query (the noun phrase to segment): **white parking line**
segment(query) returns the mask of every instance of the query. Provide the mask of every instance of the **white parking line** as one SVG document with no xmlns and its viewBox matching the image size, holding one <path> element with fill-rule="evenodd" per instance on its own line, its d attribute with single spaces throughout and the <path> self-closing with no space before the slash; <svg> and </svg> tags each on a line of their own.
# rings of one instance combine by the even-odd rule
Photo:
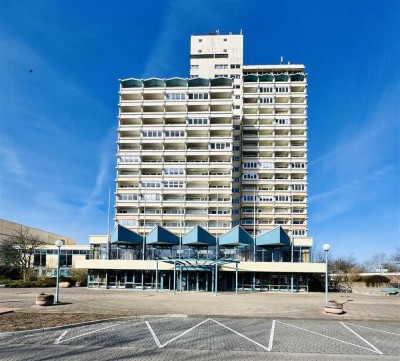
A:
<svg viewBox="0 0 400 361">
<path fill-rule="evenodd" d="M 55 341 L 54 344 L 59 344 L 59 343 L 61 340 L 65 335 L 65 334 L 69 331 L 68 330 L 64 331 Z"/>
<path fill-rule="evenodd" d="M 223 324 L 213 319 L 209 319 L 212 321 L 227 329 L 240 336 L 253 343 L 266 350 L 267 351 L 271 351 L 272 347 L 272 344 L 271 335 L 273 340 L 273 332 L 274 328 L 272 330 L 271 328 L 270 341 L 270 345 L 271 346 L 267 347 L 253 340 L 242 334 Z M 273 325 L 274 327 L 274 322 L 273 321 Z"/>
<path fill-rule="evenodd" d="M 400 334 L 394 333 L 387 331 L 382 330 L 369 327 L 358 325 L 346 322 L 345 323 L 345 324 L 357 327 L 359 327 L 372 330 L 385 333 L 391 334 L 396 336 L 400 336 Z M 341 323 L 344 324 L 344 323 L 345 322 Z"/>
<path fill-rule="evenodd" d="M 272 351 L 273 341 L 275 328 L 276 322 L 276 320 L 273 320 L 272 324 L 272 328 L 271 329 L 269 343 L 268 347 L 269 351 Z"/>
<path fill-rule="evenodd" d="M 314 334 L 330 339 L 336 340 L 336 341 L 350 345 L 363 349 L 376 353 L 379 353 L 374 349 L 367 348 L 356 344 L 355 344 L 345 341 L 329 336 L 313 331 L 303 328 L 293 325 L 285 323 L 281 321 L 276 321 L 278 322 L 285 325 L 298 329 Z"/>
<path fill-rule="evenodd" d="M 342 325 L 343 326 L 354 334 L 367 344 L 373 348 L 378 354 L 383 355 L 383 353 L 377 348 L 364 338 L 349 327 L 342 322 L 340 322 Z"/>
<path fill-rule="evenodd" d="M 210 320 L 210 318 L 209 318 L 205 320 L 196 325 L 191 328 L 187 330 L 181 334 L 175 337 L 163 344 L 160 343 L 159 339 L 158 339 L 149 323 L 149 322 L 146 321 L 146 323 L 156 343 L 159 348 L 163 348 L 164 347 L 168 344 L 183 336 L 189 332 L 193 330 L 199 326 Z"/>
<path fill-rule="evenodd" d="M 91 334 L 99 332 L 103 330 L 108 329 L 116 326 L 120 324 L 115 324 L 103 328 L 88 332 L 85 333 L 80 335 L 77 335 L 67 339 L 61 340 L 62 336 L 66 334 L 61 335 L 56 341 L 57 341 L 57 344 L 59 344 L 73 339 L 85 336 Z"/>
<path fill-rule="evenodd" d="M 274 335 L 275 325 L 275 320 L 273 320 L 272 325 L 269 341 L 268 347 L 261 344 L 240 333 L 233 329 L 213 319 L 209 318 L 199 323 L 187 330 L 177 336 L 162 344 L 161 343 L 148 321 L 145 322 L 148 327 L 151 334 L 156 344 L 159 348 L 163 348 L 170 343 L 176 340 L 190 332 L 201 325 L 209 321 L 212 321 L 225 328 L 236 334 L 241 337 L 253 343 L 267 351 L 271 351 L 272 349 Z"/>
</svg>

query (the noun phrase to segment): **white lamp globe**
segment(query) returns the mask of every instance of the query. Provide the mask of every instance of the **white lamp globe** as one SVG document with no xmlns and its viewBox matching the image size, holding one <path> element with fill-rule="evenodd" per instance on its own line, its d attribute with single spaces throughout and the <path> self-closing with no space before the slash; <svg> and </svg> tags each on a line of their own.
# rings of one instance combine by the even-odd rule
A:
<svg viewBox="0 0 400 361">
<path fill-rule="evenodd" d="M 57 240 L 55 243 L 56 246 L 58 247 L 62 247 L 64 243 L 63 242 L 62 240 Z"/>
<path fill-rule="evenodd" d="M 327 243 L 322 246 L 324 247 L 322 247 L 325 252 L 328 252 L 330 249 L 330 244 L 327 244 Z"/>
</svg>

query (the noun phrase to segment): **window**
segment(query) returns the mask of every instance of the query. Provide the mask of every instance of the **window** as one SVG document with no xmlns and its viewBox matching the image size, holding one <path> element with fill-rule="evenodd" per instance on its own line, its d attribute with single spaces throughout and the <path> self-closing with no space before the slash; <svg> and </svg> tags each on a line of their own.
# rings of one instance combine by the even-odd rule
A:
<svg viewBox="0 0 400 361">
<path fill-rule="evenodd" d="M 274 88 L 272 87 L 260 87 L 260 92 L 263 93 L 272 93 L 274 92 Z"/>
<path fill-rule="evenodd" d="M 227 74 L 217 74 L 216 73 L 215 78 L 229 78 L 229 75 Z"/>
<path fill-rule="evenodd" d="M 299 236 L 304 236 L 305 234 L 305 230 L 300 230 L 294 229 L 293 231 L 293 235 L 296 236 L 296 235 Z"/>
<path fill-rule="evenodd" d="M 292 190 L 296 190 L 300 191 L 305 190 L 305 185 L 301 184 L 293 184 L 292 186 Z"/>
<path fill-rule="evenodd" d="M 243 164 L 243 168 L 250 168 L 257 169 L 259 165 L 257 162 L 244 162 Z"/>
<path fill-rule="evenodd" d="M 190 68 L 192 70 L 194 70 L 199 69 L 199 65 L 191 65 Z"/>
<path fill-rule="evenodd" d="M 240 99 L 240 95 L 236 95 L 235 98 L 236 99 Z"/>
<path fill-rule="evenodd" d="M 240 68 L 240 64 L 231 64 L 230 67 L 232 69 L 239 69 Z"/>
<path fill-rule="evenodd" d="M 185 132 L 182 130 L 175 130 L 173 131 L 165 131 L 165 137 L 183 137 L 185 136 Z"/>
<path fill-rule="evenodd" d="M 271 104 L 273 103 L 273 98 L 261 98 L 259 99 L 260 103 L 264 103 Z"/>
<path fill-rule="evenodd" d="M 240 213 L 239 210 L 232 210 L 232 215 L 238 215 Z"/>
<path fill-rule="evenodd" d="M 234 146 L 233 149 L 233 151 L 240 151 L 240 146 Z"/>
<path fill-rule="evenodd" d="M 239 188 L 233 188 L 232 191 L 234 193 L 240 193 L 240 192 Z"/>
<path fill-rule="evenodd" d="M 151 201 L 160 201 L 161 199 L 161 195 L 159 194 L 142 194 L 142 200 Z"/>
<path fill-rule="evenodd" d="M 228 64 L 215 64 L 215 69 L 228 69 Z"/>
<path fill-rule="evenodd" d="M 259 199 L 260 201 L 265 202 L 272 202 L 274 201 L 274 197 L 272 196 L 260 196 Z"/>
<path fill-rule="evenodd" d="M 239 172 L 240 170 L 240 168 L 238 167 L 233 167 L 233 172 Z"/>
<path fill-rule="evenodd" d="M 253 202 L 255 200 L 253 195 L 244 195 L 242 198 L 244 202 Z"/>
<path fill-rule="evenodd" d="M 275 196 L 275 200 L 281 202 L 287 202 L 291 200 L 291 197 L 289 196 Z"/>
<path fill-rule="evenodd" d="M 275 118 L 275 123 L 281 125 L 288 125 L 289 123 L 289 119 L 285 118 L 277 118 L 276 120 Z"/>
<path fill-rule="evenodd" d="M 295 162 L 297 163 L 291 163 L 291 167 L 294 168 L 305 168 L 305 163 Z"/>
<path fill-rule="evenodd" d="M 118 220 L 118 223 L 123 226 L 130 227 L 136 227 L 137 225 L 137 220 L 131 219 L 125 219 L 123 220 Z"/>
<path fill-rule="evenodd" d="M 258 174 L 256 173 L 243 173 L 243 179 L 245 180 L 249 180 L 258 179 Z"/>
<path fill-rule="evenodd" d="M 143 131 L 143 137 L 162 137 L 162 131 L 158 131 L 155 130 L 151 131 Z"/>
<path fill-rule="evenodd" d="M 277 87 L 276 90 L 276 92 L 289 92 L 289 88 L 287 87 Z"/>
<path fill-rule="evenodd" d="M 200 75 L 191 75 L 190 77 L 191 79 L 196 78 L 200 77 L 198 76 Z"/>
<path fill-rule="evenodd" d="M 184 93 L 166 93 L 165 95 L 165 99 L 168 100 L 182 100 L 186 99 L 186 94 Z"/>
<path fill-rule="evenodd" d="M 119 200 L 122 201 L 132 201 L 137 200 L 137 194 L 119 194 L 118 197 Z"/>
<path fill-rule="evenodd" d="M 144 188 L 160 188 L 161 186 L 161 182 L 154 182 L 151 181 L 147 182 L 141 182 L 141 186 Z"/>
<path fill-rule="evenodd" d="M 119 157 L 120 163 L 138 163 L 140 160 L 140 158 L 136 156 L 126 155 L 122 155 Z"/>
<path fill-rule="evenodd" d="M 202 42 L 202 39 L 199 39 L 198 42 Z"/>
<path fill-rule="evenodd" d="M 239 136 L 234 136 L 234 140 L 240 140 L 240 136 L 238 135 Z"/>
<path fill-rule="evenodd" d="M 197 100 L 204 99 L 208 99 L 208 93 L 190 93 L 189 95 L 189 99 Z"/>
<path fill-rule="evenodd" d="M 234 85 L 234 89 L 240 89 L 240 85 Z"/>
<path fill-rule="evenodd" d="M 237 204 L 241 201 L 238 199 L 233 199 L 232 202 L 232 204 Z"/>
<path fill-rule="evenodd" d="M 214 149 L 218 150 L 225 149 L 230 149 L 230 143 L 210 143 L 209 145 L 209 149 Z"/>
<path fill-rule="evenodd" d="M 236 105 L 232 108 L 236 109 L 240 109 L 240 106 L 238 105 Z"/>
<path fill-rule="evenodd" d="M 235 161 L 240 161 L 240 157 L 238 157 L 236 156 L 232 158 L 234 162 Z"/>
<path fill-rule="evenodd" d="M 208 123 L 208 118 L 190 118 L 187 120 L 187 124 L 192 125 L 207 125 Z"/>
<path fill-rule="evenodd" d="M 167 168 L 163 170 L 164 175 L 184 175 L 184 169 L 182 168 Z"/>
<path fill-rule="evenodd" d="M 164 187 L 167 188 L 183 188 L 183 182 L 179 181 L 166 181 L 168 182 L 164 182 Z"/>
</svg>

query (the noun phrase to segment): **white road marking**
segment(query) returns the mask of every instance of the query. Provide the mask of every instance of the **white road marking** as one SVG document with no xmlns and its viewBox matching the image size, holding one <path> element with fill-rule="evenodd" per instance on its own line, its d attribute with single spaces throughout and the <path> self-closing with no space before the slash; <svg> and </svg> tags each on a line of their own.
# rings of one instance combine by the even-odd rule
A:
<svg viewBox="0 0 400 361">
<path fill-rule="evenodd" d="M 85 336 L 89 334 L 91 334 L 99 332 L 103 330 L 108 329 L 116 326 L 120 324 L 115 324 L 113 325 L 112 325 L 99 329 L 93 331 L 87 332 L 83 334 L 74 336 L 70 338 L 62 340 L 59 341 L 58 344 L 61 343 L 77 338 Z"/>
<path fill-rule="evenodd" d="M 376 353 L 376 351 L 369 348 L 364 347 L 359 345 L 344 341 L 333 337 L 329 336 L 316 332 L 303 328 L 289 324 L 285 323 L 281 321 L 276 321 L 278 322 L 285 325 L 302 330 L 313 334 L 319 335 L 326 338 L 334 340 L 350 345 L 360 348 Z"/>
<path fill-rule="evenodd" d="M 383 355 L 383 353 L 376 347 L 364 338 L 349 327 L 342 322 L 340 322 L 340 324 L 350 331 L 367 344 L 375 350 L 378 354 Z"/>
<path fill-rule="evenodd" d="M 253 343 L 266 350 L 267 351 L 271 351 L 272 347 L 272 343 L 271 336 L 271 334 L 273 339 L 273 332 L 271 328 L 270 342 L 271 346 L 269 347 L 267 347 L 255 341 L 240 333 L 225 325 L 213 319 L 209 319 L 212 321 L 227 329 L 240 336 Z M 274 323 L 273 324 L 274 326 Z"/>
<path fill-rule="evenodd" d="M 65 334 L 69 331 L 68 330 L 64 331 L 55 341 L 54 344 L 58 344 L 62 341 L 61 340 Z"/>
<path fill-rule="evenodd" d="M 272 351 L 273 341 L 275 328 L 276 322 L 276 320 L 273 320 L 272 324 L 272 328 L 271 329 L 269 343 L 268 347 L 269 351 Z"/>
<path fill-rule="evenodd" d="M 150 325 L 148 321 L 145 321 L 145 322 L 147 325 L 152 335 L 154 340 L 155 340 L 156 345 L 160 348 L 162 348 L 163 347 L 160 342 L 155 333 Z"/>
<path fill-rule="evenodd" d="M 145 322 L 156 344 L 159 348 L 163 348 L 167 345 L 185 335 L 201 325 L 209 321 L 212 321 L 223 327 L 253 343 L 267 351 L 271 351 L 273 342 L 275 326 L 275 320 L 273 320 L 272 325 L 269 341 L 268 347 L 265 346 L 251 339 L 244 335 L 225 325 L 213 319 L 209 318 L 199 323 L 187 330 L 177 336 L 162 344 L 161 343 L 148 321 Z"/>
<path fill-rule="evenodd" d="M 165 347 L 168 344 L 183 336 L 189 332 L 193 330 L 204 323 L 210 320 L 210 318 L 209 318 L 205 320 L 196 325 L 191 328 L 187 330 L 181 334 L 175 337 L 163 344 L 161 344 L 151 327 L 149 323 L 146 321 L 147 326 L 148 326 L 151 333 L 158 347 L 161 348 Z"/>
<path fill-rule="evenodd" d="M 385 333 L 391 334 L 396 336 L 400 336 L 400 334 L 393 333 L 391 332 L 378 329 L 368 327 L 354 324 L 346 322 L 345 323 L 345 324 L 357 327 L 359 327 L 372 330 Z"/>
</svg>

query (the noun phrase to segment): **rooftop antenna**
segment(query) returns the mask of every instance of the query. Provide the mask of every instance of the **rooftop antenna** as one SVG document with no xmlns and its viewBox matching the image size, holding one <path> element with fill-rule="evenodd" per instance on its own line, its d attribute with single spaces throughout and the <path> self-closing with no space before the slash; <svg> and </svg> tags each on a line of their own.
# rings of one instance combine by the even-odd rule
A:
<svg viewBox="0 0 400 361">
<path fill-rule="evenodd" d="M 244 34 L 243 33 L 243 30 L 241 28 L 240 30 L 240 35 Z"/>
<path fill-rule="evenodd" d="M 217 35 L 219 35 L 219 29 L 217 29 L 216 32 Z"/>
<path fill-rule="evenodd" d="M 280 59 L 280 64 L 283 64 L 283 56 L 281 56 Z"/>
</svg>

